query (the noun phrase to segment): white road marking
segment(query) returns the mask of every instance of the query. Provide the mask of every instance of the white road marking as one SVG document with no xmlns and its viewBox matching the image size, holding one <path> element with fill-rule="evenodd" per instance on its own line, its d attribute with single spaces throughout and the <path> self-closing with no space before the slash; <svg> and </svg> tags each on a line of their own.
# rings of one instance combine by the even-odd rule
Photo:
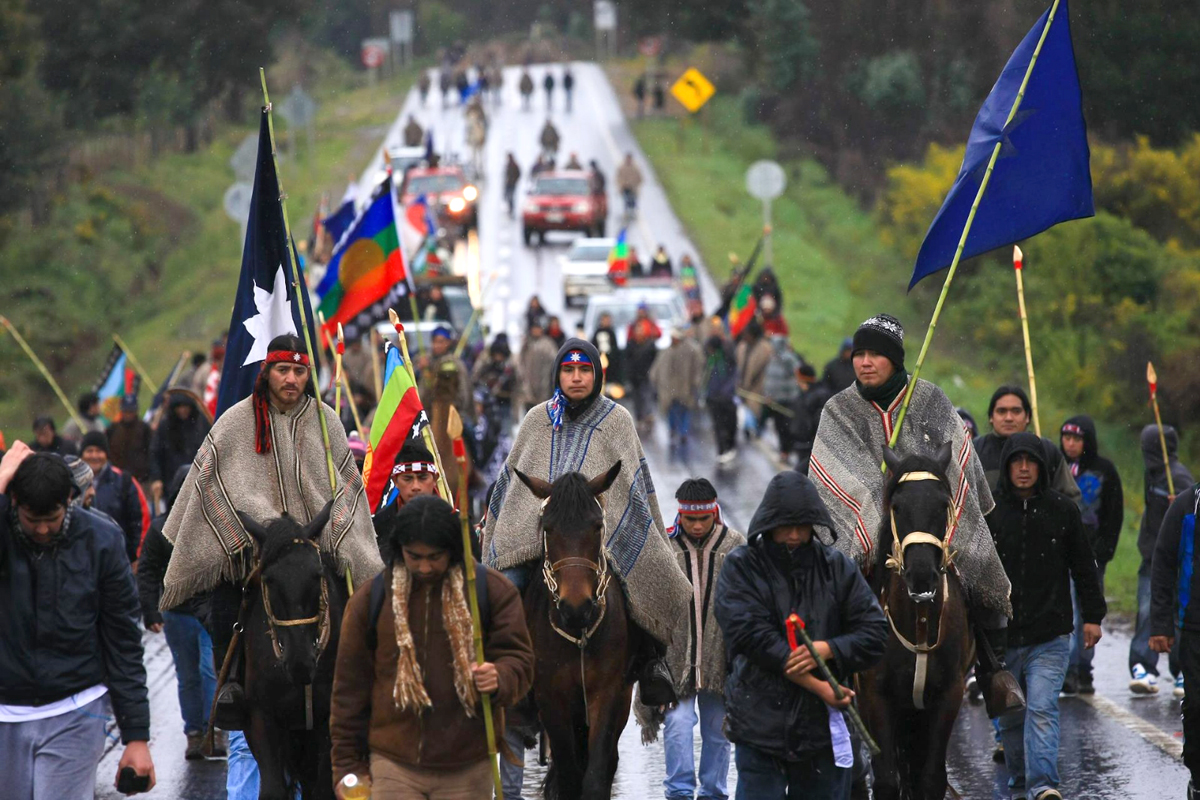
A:
<svg viewBox="0 0 1200 800">
<path fill-rule="evenodd" d="M 1101 695 L 1095 695 L 1079 695 L 1078 699 L 1090 705 L 1098 712 L 1114 720 L 1173 758 L 1178 759 L 1182 757 L 1183 741 Z"/>
</svg>

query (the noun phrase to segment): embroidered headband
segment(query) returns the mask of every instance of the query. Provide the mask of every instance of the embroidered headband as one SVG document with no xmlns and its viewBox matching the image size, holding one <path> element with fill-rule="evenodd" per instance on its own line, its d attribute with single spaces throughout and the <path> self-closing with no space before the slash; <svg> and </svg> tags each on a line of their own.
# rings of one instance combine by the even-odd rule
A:
<svg viewBox="0 0 1200 800">
<path fill-rule="evenodd" d="M 1067 423 L 1062 426 L 1061 433 L 1066 434 L 1070 434 L 1080 436 L 1084 436 L 1084 432 L 1081 426 L 1071 423 Z"/>
<path fill-rule="evenodd" d="M 595 367 L 589 356 L 584 352 L 580 350 L 571 350 L 569 353 L 565 354 L 560 365 L 585 365 Z"/>
<path fill-rule="evenodd" d="M 718 501 L 714 500 L 710 502 L 690 503 L 679 503 L 679 513 L 691 515 L 716 514 L 719 510 Z"/>
<path fill-rule="evenodd" d="M 307 367 L 309 366 L 309 360 L 307 354 L 296 351 L 277 350 L 269 352 L 264 360 L 264 364 L 279 363 L 292 363 Z"/>
<path fill-rule="evenodd" d="M 439 470 L 434 462 L 419 462 L 398 463 L 394 467 L 391 474 L 394 476 L 407 473 L 429 473 L 435 475 L 439 475 Z"/>
</svg>

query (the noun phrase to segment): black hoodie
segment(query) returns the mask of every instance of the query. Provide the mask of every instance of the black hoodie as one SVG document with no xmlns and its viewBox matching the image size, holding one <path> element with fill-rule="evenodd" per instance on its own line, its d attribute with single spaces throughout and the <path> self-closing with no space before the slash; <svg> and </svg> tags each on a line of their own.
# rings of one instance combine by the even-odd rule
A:
<svg viewBox="0 0 1200 800">
<path fill-rule="evenodd" d="M 555 392 L 559 387 L 559 375 L 564 358 L 573 350 L 578 350 L 586 354 L 591 361 L 597 377 L 591 393 L 585 398 L 577 402 L 569 402 L 566 408 L 566 417 L 572 420 L 576 419 L 588 409 L 602 395 L 604 380 L 599 351 L 591 342 L 578 338 L 570 338 L 563 342 L 556 356 L 551 392 Z"/>
<path fill-rule="evenodd" d="M 1082 455 L 1077 461 L 1066 459 L 1082 495 L 1081 504 L 1083 523 L 1088 530 L 1093 551 L 1099 564 L 1107 564 L 1114 556 L 1124 519 L 1123 492 L 1119 476 L 1114 464 L 1109 460 L 1100 456 L 1098 452 L 1098 442 L 1094 421 L 1087 414 L 1069 418 L 1063 425 L 1063 432 L 1070 426 L 1075 426 L 1082 431 L 1085 446 Z"/>
<path fill-rule="evenodd" d="M 827 709 L 817 696 L 786 679 L 783 669 L 790 652 L 786 635 L 786 619 L 793 611 L 801 616 L 813 641 L 827 641 L 834 655 L 829 667 L 844 681 L 850 674 L 870 668 L 882 658 L 888 638 L 888 625 L 875 596 L 850 558 L 816 539 L 792 551 L 771 541 L 770 532 L 780 526 L 810 524 L 836 536 L 831 519 L 812 482 L 796 471 L 787 471 L 773 477 L 751 522 L 748 543 L 727 555 L 717 583 L 715 614 L 724 636 L 730 668 L 725 689 L 727 730 L 730 740 L 784 760 L 798 761 L 831 747 Z"/>
<path fill-rule="evenodd" d="M 162 533 L 167 518 L 182 488 L 190 469 L 190 464 L 178 467 L 165 494 L 167 509 L 165 513 L 155 518 L 148 529 L 138 560 L 137 584 L 144 622 L 147 626 L 164 621 L 159 608 L 159 602 L 162 592 L 163 580 L 173 549 L 171 544 Z M 206 614 L 204 594 L 193 597 L 171 610 L 175 613 L 188 614 L 203 620 Z"/>
<path fill-rule="evenodd" d="M 1138 538 L 1138 548 L 1143 561 L 1142 569 L 1147 569 L 1152 560 L 1156 542 L 1163 519 L 1171 502 L 1170 491 L 1166 476 L 1162 445 L 1157 425 L 1152 424 L 1144 427 L 1141 434 L 1141 448 L 1145 465 L 1144 488 L 1145 507 Z M 1195 481 L 1188 469 L 1180 463 L 1177 457 L 1178 437 L 1176 430 L 1171 426 L 1164 426 L 1163 434 L 1167 447 L 1176 496 L 1183 494 Z"/>
<path fill-rule="evenodd" d="M 1070 586 L 1074 579 L 1084 622 L 1100 624 L 1107 611 L 1092 551 L 1077 506 L 1063 495 L 1049 488 L 1045 450 L 1036 434 L 1025 432 L 1009 436 L 1001 457 L 1002 467 L 994 510 L 985 518 L 1012 586 L 1011 597 L 1013 616 L 1008 627 L 1008 646 L 1019 647 L 1040 644 L 1072 632 L 1074 624 Z M 1038 481 L 1032 496 L 1026 499 L 1020 497 L 1010 481 L 1008 465 L 1018 454 L 1027 454 L 1039 464 Z"/>
</svg>

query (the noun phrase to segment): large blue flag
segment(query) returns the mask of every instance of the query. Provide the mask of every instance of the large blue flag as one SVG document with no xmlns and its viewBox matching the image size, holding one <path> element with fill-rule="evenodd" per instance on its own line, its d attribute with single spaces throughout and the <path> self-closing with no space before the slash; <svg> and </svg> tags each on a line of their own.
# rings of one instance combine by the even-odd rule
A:
<svg viewBox="0 0 1200 800">
<path fill-rule="evenodd" d="M 1014 52 L 975 119 L 958 177 L 929 229 L 918 254 L 909 288 L 925 277 L 950 265 L 996 143 L 1003 143 L 990 180 L 981 201 L 962 254 L 963 260 L 1034 235 L 1060 222 L 1094 215 L 1089 150 L 1082 108 L 1082 96 L 1073 52 L 1066 0 L 1060 0 L 1044 14 Z M 1047 25 L 1049 29 L 1031 74 L 1019 109 L 1012 121 L 1005 125 L 1032 57 Z"/>
<path fill-rule="evenodd" d="M 332 214 L 324 219 L 322 223 L 334 243 L 338 243 L 355 219 L 355 198 L 357 187 L 355 183 L 350 183 L 341 201 L 338 209 Z"/>
<path fill-rule="evenodd" d="M 241 273 L 232 312 L 217 402 L 217 416 L 251 394 L 269 343 L 274 337 L 287 333 L 297 334 L 301 328 L 280 201 L 279 185 L 271 152 L 267 112 L 261 114 L 257 163 L 243 253 Z M 312 323 L 313 316 L 307 293 L 303 291 L 306 317 Z M 318 342 L 314 332 L 310 341 Z"/>
</svg>

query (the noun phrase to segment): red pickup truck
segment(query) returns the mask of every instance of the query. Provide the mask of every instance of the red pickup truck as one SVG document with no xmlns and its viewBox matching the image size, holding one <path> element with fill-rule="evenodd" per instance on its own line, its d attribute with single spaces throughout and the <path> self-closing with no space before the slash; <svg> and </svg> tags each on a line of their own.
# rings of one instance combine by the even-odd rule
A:
<svg viewBox="0 0 1200 800">
<path fill-rule="evenodd" d="M 543 243 L 547 231 L 578 231 L 586 236 L 601 237 L 605 235 L 607 212 L 607 199 L 604 193 L 593 194 L 589 172 L 582 170 L 565 170 L 539 174 L 533 181 L 523 207 L 522 216 L 524 242 L 529 246 L 535 233 Z"/>
<path fill-rule="evenodd" d="M 406 207 L 424 194 L 432 211 L 440 224 L 450 228 L 460 228 L 464 231 L 477 227 L 476 205 L 479 194 L 478 189 L 467 180 L 462 168 L 457 166 L 432 167 L 413 167 L 407 170 L 399 191 L 401 206 Z"/>
</svg>

